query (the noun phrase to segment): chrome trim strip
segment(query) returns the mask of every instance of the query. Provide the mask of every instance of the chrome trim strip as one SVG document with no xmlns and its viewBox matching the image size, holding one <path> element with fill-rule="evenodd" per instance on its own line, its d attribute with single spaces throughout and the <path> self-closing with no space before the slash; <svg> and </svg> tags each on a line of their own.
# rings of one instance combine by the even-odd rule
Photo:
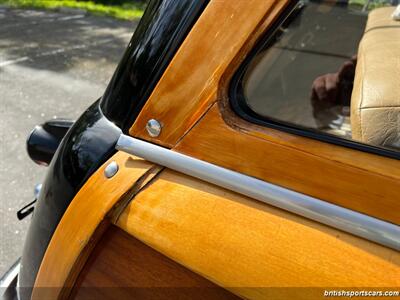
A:
<svg viewBox="0 0 400 300">
<path fill-rule="evenodd" d="M 140 157 L 144 159 L 171 169 L 227 189 L 274 206 L 344 231 L 388 247 L 392 248 L 396 250 L 400 250 L 400 226 L 371 217 L 312 197 L 275 185 L 266 182 L 225 168 L 220 167 L 204 161 L 134 138 L 121 134 L 116 145 L 116 149 Z"/>
</svg>

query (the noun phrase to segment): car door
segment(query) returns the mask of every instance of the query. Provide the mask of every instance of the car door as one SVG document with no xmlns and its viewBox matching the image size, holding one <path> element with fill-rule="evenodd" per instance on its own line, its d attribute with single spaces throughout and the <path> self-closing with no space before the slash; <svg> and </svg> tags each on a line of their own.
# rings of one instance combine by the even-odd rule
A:
<svg viewBox="0 0 400 300">
<path fill-rule="evenodd" d="M 175 291 L 189 297 L 239 297 L 254 299 L 323 298 L 326 292 L 356 289 L 386 291 L 399 285 L 399 202 L 400 174 L 399 151 L 394 147 L 373 145 L 349 138 L 345 114 L 325 118 L 320 126 L 311 99 L 314 79 L 324 75 L 319 73 L 325 65 L 327 74 L 331 74 L 353 57 L 348 45 L 365 37 L 367 14 L 340 1 L 217 1 L 211 0 L 189 32 L 127 133 L 121 135 L 116 144 L 117 153 L 93 175 L 76 196 L 53 236 L 36 281 L 36 286 L 73 286 L 73 297 L 81 298 L 86 287 L 127 286 L 125 297 L 148 287 L 146 297 L 154 297 L 158 288 L 179 287 Z M 140 257 L 154 261 L 137 249 L 156 249 L 154 254 L 177 263 L 173 269 L 152 264 L 140 264 Z M 165 274 L 187 274 L 193 279 L 171 281 L 171 275 L 164 281 L 136 282 L 135 277 L 164 278 Z M 112 162 L 118 164 L 118 171 L 111 177 L 103 176 Z M 310 78 L 308 99 L 305 95 L 304 78 Z M 121 295 L 112 289 L 107 294 L 110 299 Z M 59 251 L 68 245 L 72 249 L 62 256 Z M 333 47 L 332 39 L 338 44 L 349 43 L 341 47 Z M 340 91 L 349 97 L 348 85 Z M 255 94 L 265 97 L 251 102 Z M 140 252 L 138 262 L 131 257 Z M 89 246 L 82 241 L 97 241 Z M 66 233 L 72 237 L 67 241 L 63 238 Z M 63 295 L 58 289 L 56 297 Z"/>
</svg>

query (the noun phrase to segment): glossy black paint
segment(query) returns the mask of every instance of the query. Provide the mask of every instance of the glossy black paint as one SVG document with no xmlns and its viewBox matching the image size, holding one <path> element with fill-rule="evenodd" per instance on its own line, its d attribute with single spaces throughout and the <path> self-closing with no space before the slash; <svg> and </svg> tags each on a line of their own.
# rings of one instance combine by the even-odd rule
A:
<svg viewBox="0 0 400 300">
<path fill-rule="evenodd" d="M 63 140 L 50 165 L 34 212 L 25 243 L 22 258 L 21 270 L 19 276 L 20 295 L 23 300 L 30 299 L 31 289 L 34 284 L 37 272 L 52 235 L 68 206 L 75 195 L 94 171 L 106 161 L 115 151 L 115 144 L 121 133 L 121 130 L 105 118 L 96 102 L 76 121 Z"/>
<path fill-rule="evenodd" d="M 27 150 L 28 154 L 33 161 L 41 165 L 49 165 L 62 139 L 66 134 L 68 130 L 72 127 L 74 121 L 70 120 L 62 119 L 54 119 L 47 122 L 41 125 L 36 126 L 29 135 L 27 139 Z"/>
<path fill-rule="evenodd" d="M 103 97 L 101 103 L 97 102 L 90 107 L 71 128 L 63 139 L 52 160 L 35 209 L 23 250 L 21 269 L 18 280 L 19 286 L 19 295 L 21 300 L 29 300 L 38 270 L 50 240 L 61 218 L 75 195 L 94 171 L 115 153 L 115 144 L 121 132 L 121 127 L 126 131 L 131 125 L 173 56 L 202 11 L 205 7 L 208 0 L 151 0 L 119 65 Z"/>
<path fill-rule="evenodd" d="M 105 115 L 125 132 L 130 128 L 147 99 L 181 43 L 207 4 L 209 0 L 155 0 L 150 2 L 118 67 L 102 99 L 101 107 Z"/>
</svg>

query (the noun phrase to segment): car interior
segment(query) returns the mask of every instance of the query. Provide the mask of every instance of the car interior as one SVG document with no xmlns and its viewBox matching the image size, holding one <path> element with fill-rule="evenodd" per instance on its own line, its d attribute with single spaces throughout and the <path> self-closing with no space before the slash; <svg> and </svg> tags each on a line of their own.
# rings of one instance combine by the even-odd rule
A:
<svg viewBox="0 0 400 300">
<path fill-rule="evenodd" d="M 272 38 L 263 44 L 257 54 L 252 58 L 242 79 L 243 93 L 246 105 L 261 118 L 295 125 L 303 128 L 307 128 L 374 146 L 382 147 L 396 151 L 400 150 L 400 21 L 396 20 L 395 11 L 399 1 L 373 1 L 352 0 L 348 1 L 299 1 L 297 6 L 282 23 Z"/>
</svg>

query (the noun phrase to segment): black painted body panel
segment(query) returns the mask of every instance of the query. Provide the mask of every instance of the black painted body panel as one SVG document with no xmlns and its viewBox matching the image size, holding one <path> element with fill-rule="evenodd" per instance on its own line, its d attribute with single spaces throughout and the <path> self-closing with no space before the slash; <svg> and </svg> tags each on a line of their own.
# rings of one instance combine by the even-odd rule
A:
<svg viewBox="0 0 400 300">
<path fill-rule="evenodd" d="M 115 144 L 121 132 L 121 128 L 126 131 L 133 123 L 140 110 L 182 42 L 209 0 L 151 0 L 119 65 L 100 103 L 96 102 L 80 117 L 64 137 L 51 162 L 33 216 L 25 243 L 21 263 L 21 268 L 18 278 L 20 300 L 29 300 L 38 271 L 47 247 L 58 224 L 73 198 L 91 175 L 106 161 L 115 153 Z"/>
<path fill-rule="evenodd" d="M 109 158 L 115 151 L 115 144 L 119 137 L 121 130 L 105 118 L 99 108 L 97 101 L 79 119 L 68 132 L 58 149 L 50 165 L 37 202 L 24 246 L 19 277 L 19 282 L 21 299 L 28 299 L 43 257 L 54 231 L 67 208 L 73 198 L 91 174 Z"/>
<path fill-rule="evenodd" d="M 34 128 L 27 139 L 27 150 L 28 154 L 33 161 L 41 165 L 49 165 L 56 151 L 67 131 L 71 128 L 75 121 L 63 119 L 54 119 L 44 123 L 43 125 L 37 126 Z"/>
</svg>

